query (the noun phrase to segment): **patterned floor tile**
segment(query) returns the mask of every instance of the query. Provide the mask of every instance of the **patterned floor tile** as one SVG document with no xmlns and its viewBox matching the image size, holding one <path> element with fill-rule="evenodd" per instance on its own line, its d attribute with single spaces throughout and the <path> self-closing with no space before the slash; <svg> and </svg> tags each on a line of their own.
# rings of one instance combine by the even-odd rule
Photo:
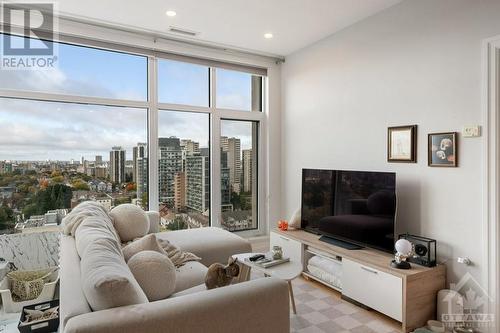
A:
<svg viewBox="0 0 500 333">
<path fill-rule="evenodd" d="M 344 316 L 342 316 L 335 319 L 334 322 L 340 326 L 345 329 L 350 330 L 357 327 L 361 326 L 362 324 L 358 321 L 350 316 L 346 315 Z"/>
<path fill-rule="evenodd" d="M 315 300 L 304 303 L 311 308 L 317 311 L 326 310 L 324 309 L 328 309 L 332 306 L 320 299 L 315 299 Z"/>
</svg>

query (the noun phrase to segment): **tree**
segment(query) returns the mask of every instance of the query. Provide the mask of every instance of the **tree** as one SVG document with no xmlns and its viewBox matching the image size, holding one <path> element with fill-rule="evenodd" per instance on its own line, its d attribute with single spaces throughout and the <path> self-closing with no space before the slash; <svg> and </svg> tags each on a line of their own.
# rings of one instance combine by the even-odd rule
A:
<svg viewBox="0 0 500 333">
<path fill-rule="evenodd" d="M 64 177 L 62 176 L 56 176 L 51 178 L 52 183 L 62 183 L 64 181 Z"/>
<path fill-rule="evenodd" d="M 60 184 L 54 184 L 56 185 L 51 185 L 45 189 L 37 192 L 31 199 L 28 204 L 24 207 L 23 212 L 25 215 L 25 217 L 29 217 L 33 215 L 38 215 L 45 214 L 49 210 L 59 209 L 64 208 L 69 208 L 71 204 L 72 193 L 72 189 L 66 185 Z"/>
<path fill-rule="evenodd" d="M 128 183 L 126 186 L 126 191 L 136 191 L 136 183 Z"/>
<path fill-rule="evenodd" d="M 72 185 L 75 190 L 78 190 L 89 191 L 90 189 L 87 183 L 80 179 L 75 179 L 77 180 L 73 181 Z"/>
<path fill-rule="evenodd" d="M 172 230 L 172 231 L 185 229 L 187 228 L 186 224 L 181 216 L 176 216 L 173 222 L 167 225 L 167 229 Z"/>
<path fill-rule="evenodd" d="M 146 209 L 149 207 L 149 201 L 148 192 L 143 192 L 145 193 L 142 193 L 141 200 L 142 206 L 145 210 Z"/>
</svg>

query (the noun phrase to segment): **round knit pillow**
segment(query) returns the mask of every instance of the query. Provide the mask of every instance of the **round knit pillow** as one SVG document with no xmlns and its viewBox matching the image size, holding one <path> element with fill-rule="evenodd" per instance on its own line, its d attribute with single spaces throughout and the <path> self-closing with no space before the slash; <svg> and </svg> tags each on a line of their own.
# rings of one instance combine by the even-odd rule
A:
<svg viewBox="0 0 500 333">
<path fill-rule="evenodd" d="M 149 220 L 146 213 L 138 206 L 131 204 L 122 204 L 112 209 L 109 213 L 113 220 L 113 224 L 122 242 L 126 242 L 145 236 L 149 230 Z"/>
<path fill-rule="evenodd" d="M 155 251 L 142 251 L 132 256 L 127 264 L 138 283 L 146 295 L 149 301 L 153 301 L 165 299 L 171 295 L 175 291 L 176 277 L 175 267 L 170 259 L 165 255 Z"/>
</svg>

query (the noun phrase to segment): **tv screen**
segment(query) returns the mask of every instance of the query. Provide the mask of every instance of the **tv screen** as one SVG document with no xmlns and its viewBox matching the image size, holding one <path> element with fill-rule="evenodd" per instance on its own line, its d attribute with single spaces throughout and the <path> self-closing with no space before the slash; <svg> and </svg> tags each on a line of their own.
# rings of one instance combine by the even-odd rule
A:
<svg viewBox="0 0 500 333">
<path fill-rule="evenodd" d="M 303 169 L 302 180 L 302 227 L 306 230 L 351 243 L 363 246 L 371 247 L 389 252 L 393 252 L 394 244 L 394 234 L 396 207 L 396 178 L 395 173 L 333 170 Z"/>
</svg>

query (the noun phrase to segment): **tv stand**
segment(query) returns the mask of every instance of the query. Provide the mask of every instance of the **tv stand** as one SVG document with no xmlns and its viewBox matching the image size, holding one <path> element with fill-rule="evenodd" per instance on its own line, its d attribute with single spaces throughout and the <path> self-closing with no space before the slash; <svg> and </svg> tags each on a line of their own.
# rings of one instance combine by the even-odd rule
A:
<svg viewBox="0 0 500 333">
<path fill-rule="evenodd" d="M 420 327 L 425 326 L 428 320 L 435 319 L 437 306 L 436 301 L 438 291 L 445 288 L 446 266 L 440 265 L 431 268 L 413 264 L 411 269 L 403 270 L 392 268 L 390 263 L 394 256 L 384 252 L 368 248 L 351 251 L 341 246 L 320 240 L 320 236 L 301 230 L 291 230 L 287 231 L 274 230 L 270 232 L 270 246 L 282 246 L 284 256 L 289 257 L 291 261 L 302 263 L 303 267 L 303 276 L 308 279 L 313 279 L 341 293 L 342 298 L 373 309 L 401 322 L 402 332 L 410 332 Z M 323 280 L 308 269 L 309 259 L 314 256 L 318 256 L 329 261 L 338 267 L 339 273 L 334 280 Z"/>
<path fill-rule="evenodd" d="M 359 250 L 364 248 L 360 246 L 352 243 L 351 243 L 337 239 L 327 236 L 324 235 L 319 238 L 319 240 L 327 243 L 333 245 L 349 250 Z"/>
</svg>

